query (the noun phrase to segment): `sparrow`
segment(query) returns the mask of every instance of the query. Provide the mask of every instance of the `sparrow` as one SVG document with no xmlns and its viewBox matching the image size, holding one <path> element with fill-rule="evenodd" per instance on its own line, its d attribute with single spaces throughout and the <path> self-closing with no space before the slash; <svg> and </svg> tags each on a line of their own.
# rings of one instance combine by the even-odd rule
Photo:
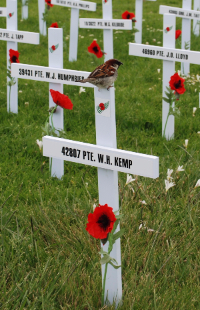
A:
<svg viewBox="0 0 200 310">
<path fill-rule="evenodd" d="M 110 59 L 103 64 L 99 66 L 85 79 L 77 81 L 78 82 L 84 83 L 88 82 L 96 86 L 100 89 L 106 88 L 108 90 L 115 81 L 116 80 L 118 75 L 118 71 L 117 71 L 120 65 L 124 64 L 116 59 Z"/>
</svg>

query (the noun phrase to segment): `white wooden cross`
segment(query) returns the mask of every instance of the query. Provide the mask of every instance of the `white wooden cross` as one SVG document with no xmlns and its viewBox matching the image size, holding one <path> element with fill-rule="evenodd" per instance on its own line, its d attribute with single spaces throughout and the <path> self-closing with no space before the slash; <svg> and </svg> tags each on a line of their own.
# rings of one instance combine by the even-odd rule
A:
<svg viewBox="0 0 200 310">
<path fill-rule="evenodd" d="M 168 47 L 161 47 L 149 45 L 130 43 L 129 46 L 129 55 L 144 57 L 163 60 L 163 96 L 165 96 L 166 87 L 170 87 L 169 86 L 170 77 L 175 73 L 175 61 L 181 62 L 183 61 L 187 63 L 200 64 L 200 52 L 197 52 L 179 49 L 175 49 L 173 37 L 175 36 L 175 20 L 174 16 L 165 13 L 164 18 L 164 29 L 173 26 L 170 32 L 163 32 L 163 42 L 165 42 Z M 166 127 L 165 136 L 167 140 L 174 138 L 174 116 L 170 114 Z M 169 104 L 163 100 L 162 103 L 162 135 L 164 135 L 164 130 L 169 110 Z M 171 32 L 170 36 L 168 34 Z"/>
<path fill-rule="evenodd" d="M 78 42 L 78 32 L 79 28 L 78 24 L 79 20 L 79 9 L 91 11 L 96 11 L 96 3 L 87 1 L 71 0 L 70 1 L 66 0 L 51 0 L 52 4 L 71 8 L 71 12 L 70 31 L 69 52 L 69 61 L 75 61 L 77 60 Z"/>
<path fill-rule="evenodd" d="M 27 0 L 22 0 L 22 21 L 24 18 L 24 20 L 28 19 L 28 5 Z"/>
<path fill-rule="evenodd" d="M 7 41 L 7 69 L 10 65 L 9 58 L 9 51 L 10 49 L 17 50 L 17 42 L 24 43 L 35 44 L 39 44 L 39 34 L 31 32 L 22 31 L 18 31 L 17 28 L 17 0 L 7 0 L 7 4 L 6 8 L 1 8 L 2 13 L 3 12 L 0 16 L 4 16 L 5 12 L 6 12 L 7 22 L 7 29 L 0 29 L 0 40 Z M 7 86 L 7 111 L 9 112 L 18 113 L 18 83 L 16 79 L 16 84 L 12 86 L 11 87 Z M 9 82 L 9 77 L 7 77 L 7 82 Z"/>
<path fill-rule="evenodd" d="M 102 29 L 103 31 L 104 49 L 103 49 L 106 54 L 104 56 L 104 60 L 106 61 L 113 58 L 114 57 L 113 48 L 113 29 L 130 30 L 132 29 L 132 20 L 118 19 L 112 19 L 112 0 L 105 2 L 105 0 L 102 0 L 103 12 L 103 19 L 98 19 L 80 18 L 79 21 L 79 27 L 81 28 L 94 29 Z"/>
<path fill-rule="evenodd" d="M 109 90 L 101 89 L 99 92 L 97 87 L 89 83 L 85 83 L 83 87 L 90 87 L 94 88 L 94 103 L 96 130 L 96 137 L 97 145 L 50 137 L 48 136 L 43 138 L 43 147 L 44 155 L 53 158 L 52 175 L 58 177 L 63 175 L 63 161 L 66 160 L 98 167 L 99 204 L 107 204 L 112 207 L 114 211 L 119 211 L 118 180 L 118 171 L 154 178 L 159 177 L 159 161 L 158 157 L 120 150 L 117 150 L 115 112 L 115 94 L 114 87 Z M 49 87 L 62 92 L 62 84 L 78 86 L 82 86 L 82 83 L 76 81 L 86 78 L 91 73 L 83 71 L 68 70 L 59 68 L 58 59 L 62 58 L 61 49 L 62 51 L 62 44 L 59 52 L 59 47 L 49 54 L 49 64 L 53 67 L 46 67 L 13 63 L 11 66 L 11 73 L 13 77 L 47 82 L 51 83 Z M 109 264 L 106 281 L 106 295 L 112 304 L 114 299 L 118 303 L 122 297 L 122 289 L 121 268 L 116 270 Z M 62 36 L 62 29 L 49 28 L 49 49 L 54 45 L 60 44 Z M 121 265 L 121 259 L 120 240 L 118 239 L 112 251 L 111 256 L 116 259 L 119 265 Z M 54 120 L 55 127 L 60 128 L 63 121 L 63 115 L 59 112 L 54 114 Z M 106 104 L 106 109 L 101 112 L 98 107 L 100 103 Z M 104 275 L 104 264 L 101 271 Z M 50 100 L 50 106 L 52 103 L 50 98 Z M 64 146 L 65 152 L 63 150 Z"/>
<path fill-rule="evenodd" d="M 170 14 L 176 17 L 181 17 L 182 19 L 182 49 L 186 49 L 185 48 L 187 44 L 187 50 L 190 49 L 191 31 L 191 19 L 196 20 L 198 23 L 200 20 L 200 13 L 199 11 L 191 10 L 191 0 L 183 0 L 183 8 L 179 8 L 166 6 L 160 6 L 159 11 L 160 14 Z M 190 71 L 190 63 L 185 63 L 184 61 L 181 65 L 181 72 L 186 75 L 188 75 Z"/>
<path fill-rule="evenodd" d="M 19 64 L 13 63 L 11 66 L 11 73 L 12 77 L 40 81 L 45 82 L 49 82 L 49 88 L 63 93 L 63 84 L 81 86 L 84 84 L 75 82 L 77 80 L 83 79 L 87 77 L 91 73 L 82 71 L 68 70 L 63 69 L 63 28 L 48 28 L 48 40 L 49 62 L 49 67 L 37 66 L 33 65 Z M 64 174 L 64 164 L 63 160 L 52 159 L 51 168 L 51 175 L 60 179 Z M 55 113 L 53 115 L 53 121 L 55 129 L 59 130 L 64 128 L 63 109 L 59 105 Z M 49 91 L 49 107 L 55 106 Z M 83 86 L 95 88 L 92 84 L 87 83 Z M 51 125 L 51 118 L 50 123 Z"/>
<path fill-rule="evenodd" d="M 118 177 L 118 171 L 154 178 L 159 177 L 159 158 L 154 156 L 147 155 L 116 149 L 116 133 L 115 110 L 115 106 L 111 100 L 112 95 L 109 91 L 102 89 L 99 91 L 95 87 L 95 104 L 96 136 L 97 145 L 90 144 L 76 141 L 56 138 L 48 136 L 43 137 L 43 155 L 46 156 L 82 164 L 93 166 L 98 168 L 98 178 L 99 200 L 99 204 L 103 205 L 106 204 L 113 208 L 113 212 L 119 211 Z M 116 302 L 116 306 L 122 301 L 122 279 L 121 268 L 116 270 L 110 264 L 108 266 L 105 289 L 105 302 L 107 297 L 110 303 Z M 114 245 L 110 256 L 113 257 L 121 266 L 121 252 L 120 239 L 118 239 Z M 100 102 L 109 102 L 110 110 L 108 114 L 99 114 L 96 109 L 99 103 Z M 103 284 L 103 278 L 105 270 L 105 265 L 102 265 L 102 286 Z M 108 251 L 108 244 L 106 243 L 103 247 L 104 251 Z"/>
</svg>

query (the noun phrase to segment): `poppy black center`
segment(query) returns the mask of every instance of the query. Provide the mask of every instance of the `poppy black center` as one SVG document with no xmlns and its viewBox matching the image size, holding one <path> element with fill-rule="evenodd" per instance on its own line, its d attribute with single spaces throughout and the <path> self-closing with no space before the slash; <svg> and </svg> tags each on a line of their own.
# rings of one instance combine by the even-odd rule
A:
<svg viewBox="0 0 200 310">
<path fill-rule="evenodd" d="M 181 80 L 178 81 L 178 82 L 174 84 L 175 88 L 177 89 L 181 87 Z"/>
<path fill-rule="evenodd" d="M 99 225 L 103 230 L 106 230 L 110 223 L 110 219 L 109 218 L 106 214 L 102 214 L 99 218 L 97 222 Z"/>
<path fill-rule="evenodd" d="M 130 19 L 130 14 L 128 14 L 127 17 L 127 19 Z"/>
<path fill-rule="evenodd" d="M 99 53 L 97 52 L 99 51 L 96 45 L 94 48 L 93 46 L 93 50 L 95 53 Z"/>
<path fill-rule="evenodd" d="M 12 62 L 15 63 L 17 62 L 17 57 L 16 56 L 12 56 Z"/>
</svg>

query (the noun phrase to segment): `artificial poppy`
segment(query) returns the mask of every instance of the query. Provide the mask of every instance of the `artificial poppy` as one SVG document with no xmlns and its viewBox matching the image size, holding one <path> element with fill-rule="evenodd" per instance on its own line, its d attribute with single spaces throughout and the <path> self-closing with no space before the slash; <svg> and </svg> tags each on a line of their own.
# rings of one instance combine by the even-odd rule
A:
<svg viewBox="0 0 200 310">
<path fill-rule="evenodd" d="M 12 17 L 12 13 L 9 13 L 9 17 Z"/>
<path fill-rule="evenodd" d="M 45 0 L 45 1 L 49 7 L 53 7 L 53 4 L 51 4 L 51 0 Z"/>
<path fill-rule="evenodd" d="M 122 15 L 122 19 L 133 19 L 135 16 L 135 14 L 127 11 L 125 11 Z"/>
<path fill-rule="evenodd" d="M 89 47 L 88 48 L 88 52 L 95 54 L 97 57 L 97 58 L 101 58 L 104 54 L 104 52 L 102 52 L 100 47 L 97 43 L 96 40 L 93 40 L 93 41 Z"/>
<path fill-rule="evenodd" d="M 52 89 L 50 89 L 50 92 L 53 100 L 55 104 L 61 106 L 62 108 L 71 110 L 73 109 L 73 105 L 69 97 L 57 91 L 55 91 Z"/>
<path fill-rule="evenodd" d="M 112 230 L 116 219 L 113 209 L 106 204 L 104 205 L 100 205 L 99 203 L 99 206 L 95 208 L 94 212 L 89 214 L 88 217 L 88 222 L 86 228 L 89 234 L 95 238 L 100 239 L 106 239 L 108 235 Z"/>
<path fill-rule="evenodd" d="M 186 91 L 184 87 L 184 81 L 186 81 L 177 74 L 179 73 L 176 73 L 172 76 L 171 77 L 169 83 L 170 88 L 176 92 L 174 93 L 182 94 Z"/>
<path fill-rule="evenodd" d="M 51 28 L 59 28 L 58 25 L 58 23 L 56 22 L 54 23 L 52 23 L 50 27 Z"/>
<path fill-rule="evenodd" d="M 105 106 L 104 103 L 100 103 L 99 106 L 102 111 L 105 110 Z"/>
<path fill-rule="evenodd" d="M 166 27 L 166 31 L 169 32 L 170 31 L 170 27 Z"/>
<path fill-rule="evenodd" d="M 10 63 L 20 63 L 19 58 L 18 60 L 20 53 L 18 51 L 11 49 L 9 51 Z"/>
<path fill-rule="evenodd" d="M 54 52 L 56 49 L 55 45 L 51 45 L 53 46 L 51 47 Z"/>
<path fill-rule="evenodd" d="M 180 30 L 176 30 L 175 37 L 175 39 L 179 39 L 177 38 L 181 35 L 182 31 Z"/>
</svg>

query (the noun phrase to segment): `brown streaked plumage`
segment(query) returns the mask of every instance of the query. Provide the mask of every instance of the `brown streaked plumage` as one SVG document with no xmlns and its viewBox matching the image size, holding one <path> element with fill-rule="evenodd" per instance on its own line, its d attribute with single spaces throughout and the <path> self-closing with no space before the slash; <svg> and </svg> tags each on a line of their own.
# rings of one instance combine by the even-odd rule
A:
<svg viewBox="0 0 200 310">
<path fill-rule="evenodd" d="M 78 82 L 84 83 L 88 82 L 96 86 L 100 89 L 101 88 L 106 88 L 107 90 L 110 88 L 117 78 L 118 74 L 117 69 L 118 71 L 119 66 L 124 64 L 116 59 L 110 59 L 103 64 L 99 66 L 85 79 L 77 81 Z"/>
</svg>

